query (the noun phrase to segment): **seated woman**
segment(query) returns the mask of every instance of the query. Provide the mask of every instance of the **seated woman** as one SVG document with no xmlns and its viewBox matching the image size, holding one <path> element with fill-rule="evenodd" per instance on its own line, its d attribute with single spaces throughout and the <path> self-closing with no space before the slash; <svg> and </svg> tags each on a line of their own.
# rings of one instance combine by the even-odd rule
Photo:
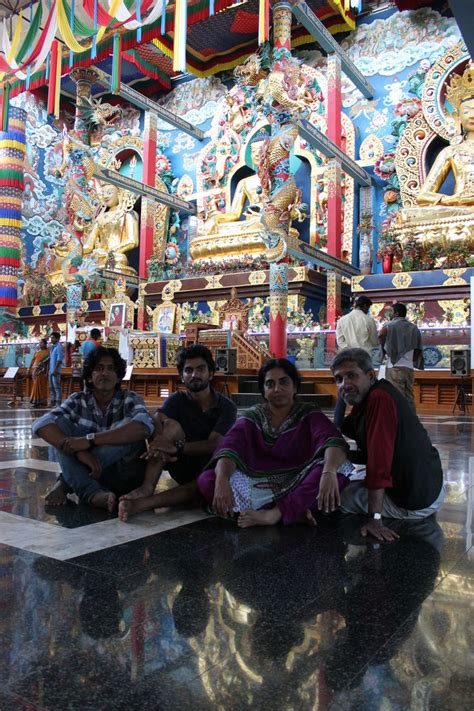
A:
<svg viewBox="0 0 474 711">
<path fill-rule="evenodd" d="M 339 432 L 324 414 L 314 405 L 295 401 L 300 380 L 297 368 L 286 359 L 272 359 L 259 370 L 258 382 L 265 403 L 251 408 L 240 418 L 223 439 L 207 469 L 193 482 L 144 498 L 119 501 L 119 516 L 123 522 L 132 514 L 152 509 L 204 501 L 211 505 L 216 514 L 225 517 L 237 517 L 238 526 L 271 525 L 281 521 L 285 524 L 307 521 L 314 523 L 311 510 L 317 507 L 325 511 L 333 511 L 339 503 L 339 494 L 348 481 L 343 472 L 353 470 L 347 459 L 348 447 Z"/>
</svg>

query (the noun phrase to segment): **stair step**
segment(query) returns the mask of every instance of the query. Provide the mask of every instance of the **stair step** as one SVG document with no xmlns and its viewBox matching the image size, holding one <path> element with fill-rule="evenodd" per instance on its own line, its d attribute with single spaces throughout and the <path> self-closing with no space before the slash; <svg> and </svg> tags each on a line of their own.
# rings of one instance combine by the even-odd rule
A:
<svg viewBox="0 0 474 711">
<path fill-rule="evenodd" d="M 260 393 L 242 392 L 240 393 L 232 394 L 232 399 L 239 408 L 246 406 L 248 407 L 263 402 Z M 298 395 L 298 399 L 303 402 L 307 402 L 316 403 L 321 408 L 330 408 L 333 404 L 333 397 L 329 394 L 313 394 L 315 393 L 308 394 L 303 393 L 303 394 Z"/>
</svg>

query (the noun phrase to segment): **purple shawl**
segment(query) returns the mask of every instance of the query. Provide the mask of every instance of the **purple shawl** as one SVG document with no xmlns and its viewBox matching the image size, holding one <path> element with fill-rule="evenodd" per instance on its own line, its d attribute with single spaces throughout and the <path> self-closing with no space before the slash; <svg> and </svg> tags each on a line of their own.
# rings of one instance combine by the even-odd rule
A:
<svg viewBox="0 0 474 711">
<path fill-rule="evenodd" d="M 211 467 L 215 467 L 218 459 L 226 457 L 235 461 L 237 468 L 250 477 L 268 479 L 269 475 L 286 475 L 286 482 L 278 496 L 283 496 L 296 487 L 315 466 L 322 463 L 325 449 L 333 446 L 348 450 L 347 444 L 337 429 L 324 414 L 310 404 L 297 403 L 286 420 L 276 432 L 272 428 L 264 405 L 258 405 L 248 410 L 237 421 L 225 436 L 213 456 Z"/>
</svg>

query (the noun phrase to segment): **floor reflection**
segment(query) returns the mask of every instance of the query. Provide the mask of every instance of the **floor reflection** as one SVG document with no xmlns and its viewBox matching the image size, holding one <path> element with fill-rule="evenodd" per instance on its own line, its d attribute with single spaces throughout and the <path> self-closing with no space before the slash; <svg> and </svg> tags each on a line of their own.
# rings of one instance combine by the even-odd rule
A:
<svg viewBox="0 0 474 711">
<path fill-rule="evenodd" d="M 1 629 L 0 708 L 65 709 L 321 709 L 339 710 L 424 709 L 470 709 L 474 707 L 472 610 L 474 597 L 473 523 L 474 465 L 471 428 L 443 425 L 433 418 L 426 424 L 440 450 L 448 475 L 448 496 L 437 519 L 397 524 L 400 540 L 392 544 L 368 543 L 359 536 L 360 519 L 348 516 L 323 517 L 315 529 L 304 527 L 239 530 L 232 524 L 211 518 L 62 562 L 4 545 L 0 547 Z M 92 537 L 104 514 L 73 503 L 54 511 L 44 509 L 43 495 L 55 476 L 53 455 L 42 443 L 28 444 L 26 435 L 19 440 L 17 451 L 0 450 L 0 510 L 70 528 L 87 526 L 82 535 Z"/>
</svg>

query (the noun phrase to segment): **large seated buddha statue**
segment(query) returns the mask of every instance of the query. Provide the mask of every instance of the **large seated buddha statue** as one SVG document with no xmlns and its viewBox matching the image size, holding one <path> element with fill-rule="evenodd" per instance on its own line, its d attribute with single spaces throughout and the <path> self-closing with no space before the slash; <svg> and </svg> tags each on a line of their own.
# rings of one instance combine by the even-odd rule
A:
<svg viewBox="0 0 474 711">
<path fill-rule="evenodd" d="M 102 207 L 83 245 L 84 255 L 93 255 L 97 262 L 98 269 L 108 268 L 119 273 L 128 274 L 135 274 L 135 270 L 129 265 L 126 253 L 139 245 L 138 214 L 132 209 L 136 199 L 134 195 L 112 185 L 108 184 L 101 187 L 101 199 Z"/>
<path fill-rule="evenodd" d="M 446 96 L 454 111 L 453 117 L 461 132 L 460 139 L 443 148 L 437 156 L 416 199 L 417 206 L 403 209 L 398 213 L 397 225 L 403 237 L 414 237 L 427 240 L 440 239 L 445 242 L 455 239 L 463 239 L 466 245 L 470 242 L 474 247 L 474 66 L 471 62 L 462 75 L 455 74 L 446 89 Z M 453 175 L 455 187 L 452 195 L 445 194 L 440 191 L 449 173 Z"/>
<path fill-rule="evenodd" d="M 256 172 L 251 175 L 241 179 L 237 185 L 229 209 L 223 212 L 219 211 L 214 201 L 205 214 L 201 216 L 196 237 L 192 241 L 189 248 L 191 257 L 195 260 L 210 258 L 220 259 L 242 255 L 264 256 L 266 248 L 261 236 L 262 231 L 261 214 L 263 203 L 263 193 L 260 178 Z M 250 146 L 250 161 L 253 169 L 257 172 L 263 141 L 255 141 Z M 297 230 L 293 228 L 289 232 L 298 235 Z"/>
</svg>

